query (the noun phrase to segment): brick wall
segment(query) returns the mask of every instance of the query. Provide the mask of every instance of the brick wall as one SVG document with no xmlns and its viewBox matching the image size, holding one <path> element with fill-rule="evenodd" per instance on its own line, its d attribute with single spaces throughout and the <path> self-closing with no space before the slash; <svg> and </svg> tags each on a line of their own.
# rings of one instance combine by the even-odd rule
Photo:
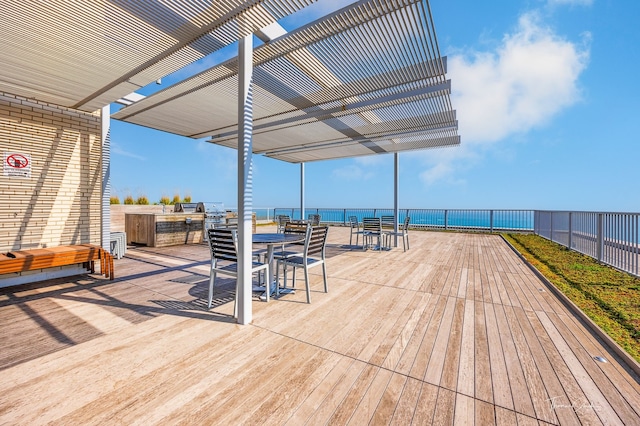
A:
<svg viewBox="0 0 640 426">
<path fill-rule="evenodd" d="M 84 243 L 100 244 L 101 220 L 101 150 L 100 129 L 101 123 L 99 113 L 91 114 L 23 98 L 0 92 L 0 152 L 3 170 L 0 176 L 0 252 L 22 249 Z M 31 156 L 31 176 L 27 178 L 6 176 L 5 154 L 14 152 Z"/>
</svg>

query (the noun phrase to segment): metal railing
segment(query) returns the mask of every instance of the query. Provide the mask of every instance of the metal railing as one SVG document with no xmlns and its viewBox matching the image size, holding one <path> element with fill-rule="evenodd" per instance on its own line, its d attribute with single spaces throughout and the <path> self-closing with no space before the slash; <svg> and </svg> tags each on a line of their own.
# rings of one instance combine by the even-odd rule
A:
<svg viewBox="0 0 640 426">
<path fill-rule="evenodd" d="M 639 277 L 639 261 L 640 255 L 639 236 L 640 213 L 586 212 L 554 211 L 535 211 L 534 230 L 536 234 L 569 248 L 594 258 L 601 262 Z"/>
<path fill-rule="evenodd" d="M 457 209 L 399 209 L 398 223 L 403 223 L 406 216 L 410 217 L 410 228 L 453 230 L 486 231 L 492 232 L 497 231 L 519 231 L 532 232 L 534 228 L 534 219 L 533 210 L 479 210 Z M 394 211 L 390 208 L 359 208 L 343 209 L 321 208 L 305 208 L 305 214 L 320 214 L 322 223 L 348 226 L 350 216 L 356 216 L 361 223 L 363 217 L 379 217 L 385 215 L 393 215 Z M 273 217 L 283 214 L 288 215 L 293 219 L 300 219 L 300 208 L 274 208 Z"/>
<path fill-rule="evenodd" d="M 640 213 L 574 212 L 565 211 L 470 209 L 400 209 L 397 223 L 403 223 L 405 216 L 410 216 L 410 227 L 414 229 L 452 230 L 487 232 L 532 232 L 564 246 L 594 258 L 603 263 L 640 277 Z M 348 226 L 350 216 L 356 216 L 361 223 L 363 217 L 379 217 L 385 215 L 393 215 L 393 208 L 354 208 L 348 209 L 326 208 L 305 208 L 305 214 L 320 214 L 322 223 Z M 294 219 L 300 219 L 300 208 L 274 208 L 272 218 L 284 213 Z"/>
</svg>

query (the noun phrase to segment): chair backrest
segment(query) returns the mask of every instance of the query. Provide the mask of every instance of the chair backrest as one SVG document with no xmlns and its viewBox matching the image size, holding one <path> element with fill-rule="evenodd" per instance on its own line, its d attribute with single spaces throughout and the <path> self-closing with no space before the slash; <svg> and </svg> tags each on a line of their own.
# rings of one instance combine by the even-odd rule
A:
<svg viewBox="0 0 640 426">
<path fill-rule="evenodd" d="M 358 229 L 359 227 L 359 225 L 357 216 L 349 216 L 349 222 L 352 229 Z"/>
<path fill-rule="evenodd" d="M 367 218 L 363 218 L 363 231 L 376 232 L 380 232 L 381 230 L 381 219 L 376 217 L 371 217 Z"/>
<path fill-rule="evenodd" d="M 308 229 L 309 225 L 307 223 L 297 222 L 287 222 L 284 227 L 284 234 L 298 234 L 306 236 Z M 304 245 L 305 241 L 303 240 L 299 242 L 290 243 L 293 244 L 300 245 Z"/>
<path fill-rule="evenodd" d="M 322 253 L 322 257 L 324 257 L 324 253 L 326 241 L 328 233 L 328 225 L 322 226 L 310 226 L 307 231 L 307 235 L 305 241 L 305 246 L 304 255 L 307 256 L 319 253 Z"/>
<path fill-rule="evenodd" d="M 382 228 L 390 229 L 394 229 L 395 223 L 395 217 L 393 216 L 387 216 L 383 215 L 382 217 L 381 215 L 381 224 Z"/>
<path fill-rule="evenodd" d="M 287 222 L 290 222 L 291 220 L 289 215 L 278 215 L 277 218 L 277 232 L 283 232 L 285 226 Z"/>
<path fill-rule="evenodd" d="M 403 231 L 407 231 L 409 226 L 410 221 L 410 217 L 406 215 L 403 226 Z"/>
<path fill-rule="evenodd" d="M 224 260 L 232 262 L 237 262 L 237 229 L 225 229 L 215 228 L 208 230 L 209 243 L 211 255 L 213 259 Z"/>
<path fill-rule="evenodd" d="M 318 214 L 309 214 L 308 217 L 309 222 L 312 226 L 316 226 L 320 224 L 320 222 L 321 216 Z"/>
</svg>

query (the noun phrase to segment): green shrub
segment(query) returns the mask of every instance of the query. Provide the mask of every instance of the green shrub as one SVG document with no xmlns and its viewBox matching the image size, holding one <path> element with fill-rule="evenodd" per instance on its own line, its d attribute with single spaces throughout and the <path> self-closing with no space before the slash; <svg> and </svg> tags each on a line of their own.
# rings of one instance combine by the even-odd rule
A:
<svg viewBox="0 0 640 426">
<path fill-rule="evenodd" d="M 171 204 L 174 204 L 182 202 L 180 201 L 180 196 L 179 194 L 175 194 L 171 202 Z"/>
<path fill-rule="evenodd" d="M 169 197 L 167 196 L 162 196 L 159 202 L 159 203 L 163 205 L 167 205 L 171 204 L 171 201 Z"/>
<path fill-rule="evenodd" d="M 125 197 L 124 202 L 125 205 L 131 205 L 135 204 L 133 197 L 131 195 L 127 195 L 129 196 Z"/>
<path fill-rule="evenodd" d="M 111 196 L 110 199 L 110 204 L 115 205 L 113 204 L 117 205 L 121 203 L 120 202 L 119 197 L 115 196 Z"/>
<path fill-rule="evenodd" d="M 141 196 L 137 198 L 136 204 L 143 205 L 149 205 L 149 201 L 147 197 L 145 196 Z"/>
<path fill-rule="evenodd" d="M 193 198 L 189 195 L 188 195 L 184 197 L 183 202 L 188 203 L 190 203 L 192 199 Z"/>
</svg>

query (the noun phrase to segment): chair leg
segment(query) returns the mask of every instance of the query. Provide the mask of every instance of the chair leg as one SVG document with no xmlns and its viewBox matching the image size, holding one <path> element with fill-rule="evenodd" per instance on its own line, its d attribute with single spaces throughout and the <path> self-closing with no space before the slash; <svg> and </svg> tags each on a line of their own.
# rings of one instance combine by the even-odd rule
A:
<svg viewBox="0 0 640 426">
<path fill-rule="evenodd" d="M 323 262 L 322 266 L 323 272 L 324 287 L 325 293 L 328 293 L 328 285 L 327 280 L 326 265 L 324 261 Z"/>
<path fill-rule="evenodd" d="M 239 283 L 238 279 L 236 277 L 236 285 L 234 299 L 234 318 L 238 318 L 238 303 Z"/>
<path fill-rule="evenodd" d="M 216 277 L 216 273 L 211 271 L 210 276 L 209 284 L 208 301 L 208 306 L 209 310 L 211 308 L 213 296 L 215 279 Z"/>
<path fill-rule="evenodd" d="M 295 289 L 296 287 L 296 267 L 293 267 L 292 278 L 292 288 Z"/>
<path fill-rule="evenodd" d="M 309 279 L 308 268 L 306 267 L 304 267 L 305 283 L 306 287 L 307 299 L 307 303 L 310 304 L 310 284 Z"/>
</svg>

